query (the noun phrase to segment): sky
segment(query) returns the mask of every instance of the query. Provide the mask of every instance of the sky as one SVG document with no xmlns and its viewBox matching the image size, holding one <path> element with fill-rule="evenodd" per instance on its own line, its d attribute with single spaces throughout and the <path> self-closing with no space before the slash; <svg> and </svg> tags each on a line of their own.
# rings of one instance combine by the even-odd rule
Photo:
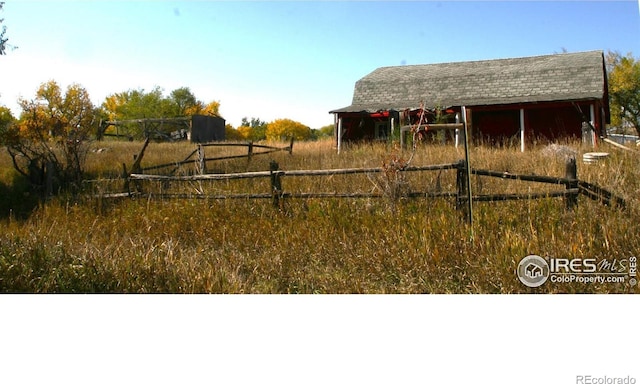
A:
<svg viewBox="0 0 640 384">
<path fill-rule="evenodd" d="M 350 106 L 355 82 L 379 67 L 519 57 L 594 50 L 628 52 L 640 59 L 640 0 L 608 1 L 292 1 L 215 1 L 211 0 L 163 1 L 70 1 L 5 0 L 1 16 L 10 45 L 18 46 L 0 57 L 0 103 L 19 115 L 18 98 L 33 99 L 40 83 L 54 80 L 64 88 L 73 83 L 84 85 L 96 105 L 101 105 L 107 95 L 134 89 L 150 90 L 159 85 L 166 94 L 179 87 L 188 87 L 203 102 L 219 101 L 221 115 L 236 128 L 244 117 L 255 117 L 267 122 L 286 117 L 316 129 L 334 122 L 330 110 Z"/>
</svg>

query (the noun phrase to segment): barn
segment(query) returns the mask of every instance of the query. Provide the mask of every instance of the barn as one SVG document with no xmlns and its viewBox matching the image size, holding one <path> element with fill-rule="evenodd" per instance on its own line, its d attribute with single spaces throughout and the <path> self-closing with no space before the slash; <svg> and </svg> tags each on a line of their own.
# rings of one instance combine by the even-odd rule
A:
<svg viewBox="0 0 640 384">
<path fill-rule="evenodd" d="M 378 68 L 356 82 L 351 105 L 330 111 L 334 116 L 334 135 L 339 149 L 341 142 L 383 140 L 416 124 L 421 117 L 428 123 L 452 122 L 464 112 L 471 140 L 476 143 L 504 144 L 519 145 L 524 152 L 527 143 L 555 141 L 568 138 L 580 138 L 595 146 L 599 137 L 605 134 L 605 124 L 610 122 L 609 102 L 604 54 L 601 50 L 516 58 L 434 64 L 393 66 Z M 454 139 L 452 135 L 440 135 L 438 140 Z"/>
</svg>

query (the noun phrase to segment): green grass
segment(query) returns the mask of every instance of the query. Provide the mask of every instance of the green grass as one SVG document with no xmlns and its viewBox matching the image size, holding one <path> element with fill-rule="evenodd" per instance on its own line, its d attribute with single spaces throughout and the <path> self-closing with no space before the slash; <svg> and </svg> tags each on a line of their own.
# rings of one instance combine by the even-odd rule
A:
<svg viewBox="0 0 640 384">
<path fill-rule="evenodd" d="M 598 260 L 638 256 L 640 225 L 638 198 L 640 167 L 637 154 L 611 151 L 612 157 L 600 165 L 578 165 L 578 177 L 605 187 L 627 199 L 628 210 L 611 209 L 581 196 L 577 209 L 567 213 L 562 199 L 474 204 L 474 237 L 450 199 L 290 199 L 282 212 L 273 208 L 269 200 L 97 199 L 91 193 L 78 197 L 59 197 L 43 203 L 24 204 L 22 216 L 11 213 L 25 191 L 4 152 L 0 156 L 1 191 L 6 197 L 0 223 L 0 292 L 138 292 L 287 293 L 433 293 L 590 292 L 635 292 L 634 288 L 620 284 L 561 284 L 548 282 L 540 288 L 527 288 L 516 278 L 515 269 L 520 259 L 530 253 L 554 257 L 592 257 Z M 294 143 L 293 155 L 279 153 L 211 164 L 219 172 L 267 171 L 271 160 L 277 161 L 283 170 L 381 166 L 392 154 L 406 158 L 410 155 L 386 144 L 351 146 L 338 156 L 331 142 Z M 544 155 L 541 146 L 520 154 L 517 150 L 476 147 L 471 150 L 472 167 L 512 172 L 564 176 L 564 161 Z M 381 175 L 283 178 L 283 189 L 288 192 L 333 191 L 371 191 L 382 186 Z M 107 149 L 90 155 L 86 171 L 95 178 L 118 177 L 124 162 L 129 168 L 142 143 L 102 142 L 95 146 Z M 192 184 L 170 184 L 171 191 L 188 191 L 198 187 L 214 193 L 269 192 L 269 179 Z M 548 185 L 472 177 L 472 187 L 476 193 L 508 193 L 548 190 Z M 408 174 L 406 181 L 412 190 L 455 190 L 455 171 Z M 195 147 L 184 144 L 150 144 L 143 161 L 144 166 L 184 159 Z M 463 151 L 452 147 L 428 146 L 419 148 L 411 165 L 422 165 L 455 162 L 463 157 Z M 240 153 L 239 149 L 207 149 L 208 156 Z M 118 191 L 122 182 L 103 182 L 100 190 Z M 158 184 L 144 184 L 146 191 L 160 190 Z M 572 145 L 581 154 L 589 149 Z M 187 165 L 180 173 L 192 172 Z"/>
</svg>

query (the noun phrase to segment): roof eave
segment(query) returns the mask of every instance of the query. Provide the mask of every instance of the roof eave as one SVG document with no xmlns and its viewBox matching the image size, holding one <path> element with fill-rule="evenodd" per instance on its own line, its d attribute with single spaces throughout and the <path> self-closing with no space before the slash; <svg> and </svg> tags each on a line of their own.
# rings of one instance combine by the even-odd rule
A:
<svg viewBox="0 0 640 384">
<path fill-rule="evenodd" d="M 575 95 L 572 97 L 562 97 L 561 95 L 553 97 L 529 97 L 523 98 L 501 99 L 467 100 L 453 101 L 445 104 L 445 108 L 464 106 L 468 107 L 481 106 L 515 105 L 554 102 L 573 102 L 593 100 L 601 100 L 602 96 L 590 94 L 588 95 Z M 353 105 L 329 111 L 330 114 L 343 113 L 359 113 L 357 112 L 374 113 L 380 111 L 394 110 L 417 109 L 419 108 L 418 104 L 399 103 L 392 106 L 388 105 L 384 106 L 380 105 Z"/>
</svg>

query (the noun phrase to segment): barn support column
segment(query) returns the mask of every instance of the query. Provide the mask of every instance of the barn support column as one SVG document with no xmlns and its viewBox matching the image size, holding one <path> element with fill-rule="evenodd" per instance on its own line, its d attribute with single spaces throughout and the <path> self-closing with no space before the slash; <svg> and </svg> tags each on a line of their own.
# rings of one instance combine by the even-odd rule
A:
<svg viewBox="0 0 640 384">
<path fill-rule="evenodd" d="M 394 117 L 391 117 L 390 120 L 390 125 L 389 138 L 389 142 L 391 142 L 393 141 L 394 125 L 395 122 Z"/>
<path fill-rule="evenodd" d="M 467 220 L 469 224 L 470 236 L 473 239 L 473 226 L 472 228 L 473 220 L 472 198 L 471 177 L 471 171 L 469 153 L 469 133 L 468 126 L 467 111 L 465 106 L 461 106 L 461 112 L 463 120 L 464 130 L 465 159 L 466 174 L 467 196 L 467 214 L 468 212 Z"/>
<path fill-rule="evenodd" d="M 521 152 L 525 152 L 525 121 L 524 110 L 522 107 L 520 110 L 520 142 Z"/>
<path fill-rule="evenodd" d="M 591 142 L 593 147 L 597 147 L 596 138 L 596 133 L 595 128 L 596 130 L 595 119 L 595 112 L 594 105 L 592 102 L 590 105 L 590 123 L 592 128 L 590 134 L 591 132 Z"/>
<path fill-rule="evenodd" d="M 333 142 L 337 144 L 335 145 L 338 145 L 338 115 L 339 114 L 335 113 L 333 115 Z"/>
<path fill-rule="evenodd" d="M 455 130 L 455 148 L 458 148 L 460 137 L 460 131 L 457 127 Z M 456 113 L 455 118 L 456 125 L 460 123 L 460 113 Z"/>
<path fill-rule="evenodd" d="M 600 122 L 600 130 L 601 136 L 607 137 L 606 124 L 606 118 L 605 111 L 603 106 L 602 105 L 599 109 L 599 117 L 598 121 Z"/>
<path fill-rule="evenodd" d="M 339 154 L 341 150 L 342 130 L 342 117 L 339 117 L 338 119 L 337 130 L 337 150 L 338 154 Z"/>
</svg>

